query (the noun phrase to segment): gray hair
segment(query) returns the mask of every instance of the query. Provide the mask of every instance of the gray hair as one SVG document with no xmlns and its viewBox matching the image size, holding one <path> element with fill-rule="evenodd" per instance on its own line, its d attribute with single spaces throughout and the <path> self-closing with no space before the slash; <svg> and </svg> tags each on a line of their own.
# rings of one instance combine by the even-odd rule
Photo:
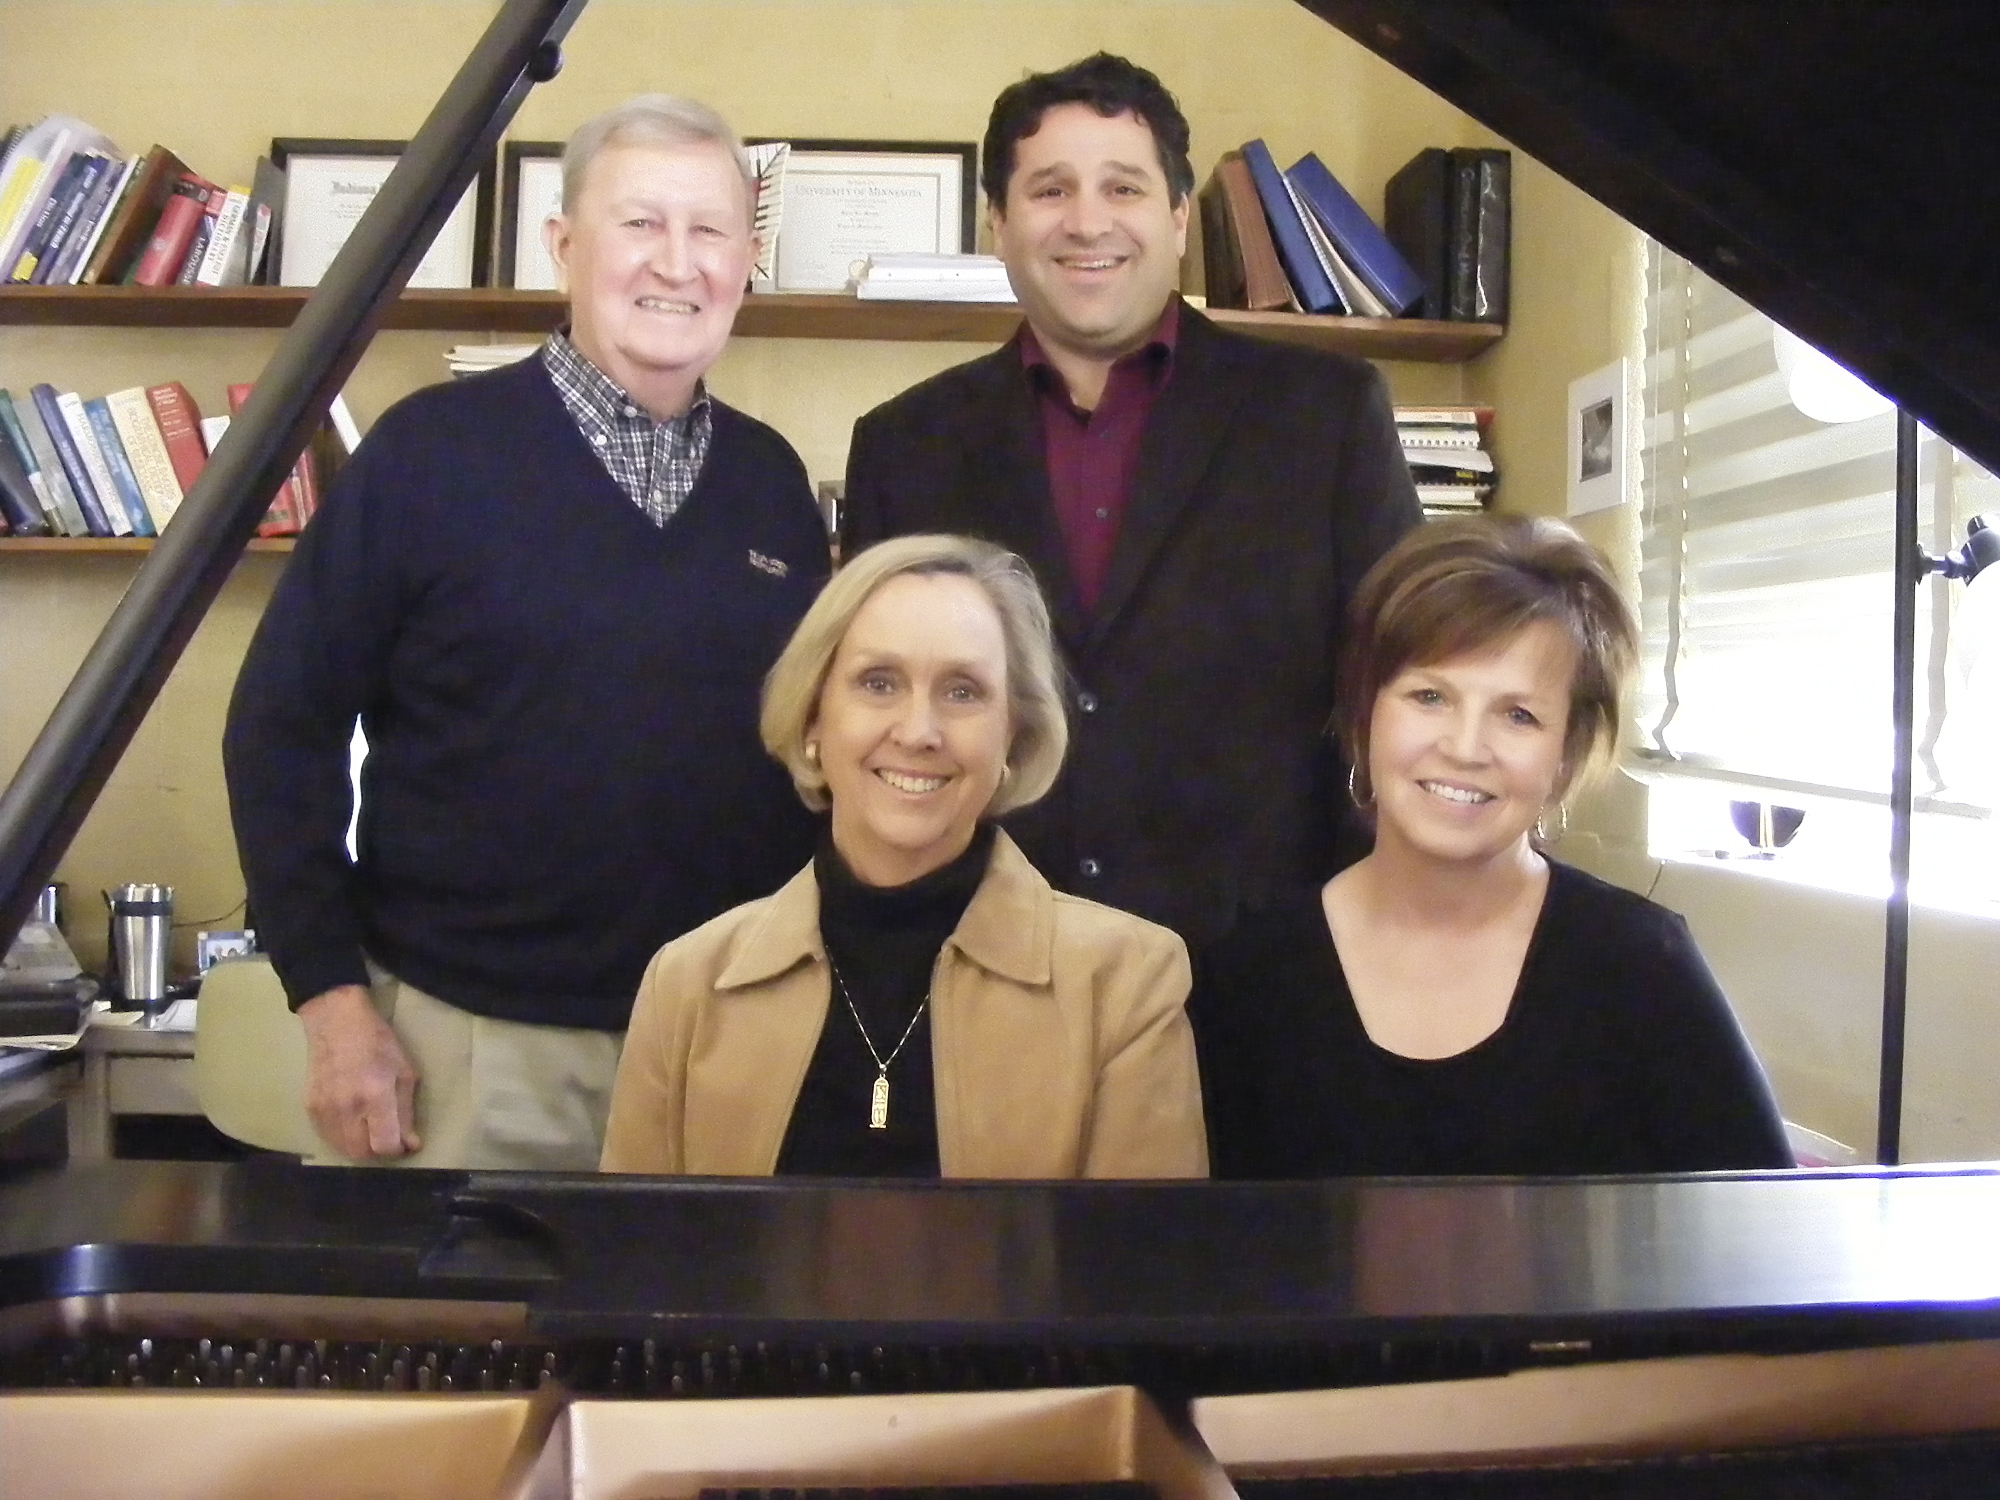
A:
<svg viewBox="0 0 2000 1500">
<path fill-rule="evenodd" d="M 573 213 L 590 164 L 607 146 L 631 144 L 647 144 L 671 147 L 712 144 L 725 148 L 736 163 L 744 181 L 753 217 L 758 180 L 748 161 L 741 140 L 724 118 L 712 108 L 691 98 L 662 94 L 647 94 L 634 97 L 589 119 L 570 136 L 562 157 L 562 213 Z"/>
</svg>

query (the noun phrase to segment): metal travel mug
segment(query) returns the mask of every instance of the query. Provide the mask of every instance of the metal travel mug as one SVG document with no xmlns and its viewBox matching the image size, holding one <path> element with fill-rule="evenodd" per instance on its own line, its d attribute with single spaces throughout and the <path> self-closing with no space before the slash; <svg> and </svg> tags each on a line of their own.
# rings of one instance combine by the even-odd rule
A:
<svg viewBox="0 0 2000 1500">
<path fill-rule="evenodd" d="M 111 944 L 121 990 L 127 1003 L 155 1009 L 166 1000 L 168 955 L 172 917 L 173 887 L 161 885 L 137 883 L 121 885 L 105 893 L 110 910 Z"/>
</svg>

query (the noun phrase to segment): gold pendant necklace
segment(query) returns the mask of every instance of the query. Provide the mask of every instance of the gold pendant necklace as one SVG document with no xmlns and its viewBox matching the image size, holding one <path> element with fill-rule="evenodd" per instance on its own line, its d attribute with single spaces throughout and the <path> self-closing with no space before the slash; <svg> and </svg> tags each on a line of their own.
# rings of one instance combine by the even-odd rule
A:
<svg viewBox="0 0 2000 1500">
<path fill-rule="evenodd" d="M 918 1007 L 901 1038 L 885 1060 L 877 1050 L 838 970 L 829 951 L 827 955 L 828 967 L 835 986 L 839 991 L 878 1070 L 878 1075 L 872 1087 L 868 1127 L 879 1131 L 887 1128 L 890 1086 L 888 1078 L 888 1070 L 909 1040 L 928 1005 L 930 997 L 928 993 Z"/>
</svg>

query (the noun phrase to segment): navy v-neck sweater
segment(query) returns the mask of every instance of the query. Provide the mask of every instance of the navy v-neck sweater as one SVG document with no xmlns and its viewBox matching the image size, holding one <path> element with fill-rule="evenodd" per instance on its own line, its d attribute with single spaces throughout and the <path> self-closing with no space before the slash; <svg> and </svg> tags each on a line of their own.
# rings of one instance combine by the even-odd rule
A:
<svg viewBox="0 0 2000 1500">
<path fill-rule="evenodd" d="M 224 748 L 232 811 L 256 924 L 294 1006 L 338 984 L 367 982 L 364 954 L 419 988 L 478 1015 L 621 1030 L 644 965 L 659 945 L 730 907 L 774 890 L 811 856 L 815 829 L 781 769 L 762 752 L 756 730 L 761 680 L 829 572 L 826 539 L 800 459 L 774 430 L 716 402 L 711 450 L 691 498 L 665 528 L 654 526 L 617 487 L 585 442 L 538 359 L 413 394 L 381 417 L 301 540 L 261 622 L 234 690 Z M 347 861 L 348 740 L 357 715 L 368 737 L 357 864 Z"/>
</svg>

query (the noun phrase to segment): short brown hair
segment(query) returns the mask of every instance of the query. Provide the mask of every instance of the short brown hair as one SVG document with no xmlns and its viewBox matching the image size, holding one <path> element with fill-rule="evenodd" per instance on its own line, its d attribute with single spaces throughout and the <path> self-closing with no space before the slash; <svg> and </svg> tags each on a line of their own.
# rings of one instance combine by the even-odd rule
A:
<svg viewBox="0 0 2000 1500">
<path fill-rule="evenodd" d="M 871 546 L 848 560 L 815 600 L 766 678 L 759 729 L 765 749 L 786 767 L 803 801 L 817 811 L 829 806 L 824 773 L 804 749 L 833 660 L 852 621 L 874 593 L 896 576 L 949 574 L 967 577 L 979 586 L 994 606 L 1004 637 L 1011 739 L 1007 757 L 1009 772 L 985 813 L 996 817 L 1039 800 L 1054 783 L 1066 753 L 1068 733 L 1061 676 L 1047 605 L 1026 563 L 1003 548 L 976 538 L 936 534 L 900 537 Z"/>
<path fill-rule="evenodd" d="M 1541 620 L 1556 626 L 1577 648 L 1557 798 L 1617 743 L 1622 700 L 1636 668 L 1637 626 L 1603 555 L 1564 523 L 1552 519 L 1494 515 L 1432 521 L 1405 536 L 1365 575 L 1352 604 L 1334 722 L 1361 784 L 1368 777 L 1369 727 L 1376 698 L 1402 670 L 1503 647 L 1524 629 Z"/>
</svg>

